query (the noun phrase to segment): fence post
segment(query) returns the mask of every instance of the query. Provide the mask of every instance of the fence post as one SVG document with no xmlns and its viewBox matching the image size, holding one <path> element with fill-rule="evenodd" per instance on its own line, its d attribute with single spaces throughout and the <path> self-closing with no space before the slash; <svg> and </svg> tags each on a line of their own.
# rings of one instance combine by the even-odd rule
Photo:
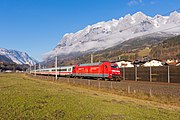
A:
<svg viewBox="0 0 180 120">
<path fill-rule="evenodd" d="M 136 93 L 136 90 L 134 90 L 134 93 Z"/>
<path fill-rule="evenodd" d="M 99 82 L 99 89 L 100 87 L 100 80 Z"/>
<path fill-rule="evenodd" d="M 128 84 L 128 93 L 130 93 L 130 86 Z"/>
<path fill-rule="evenodd" d="M 137 81 L 137 66 L 135 64 L 135 81 Z"/>
<path fill-rule="evenodd" d="M 151 87 L 149 93 L 150 97 L 152 97 L 152 92 Z"/>
<path fill-rule="evenodd" d="M 111 89 L 113 89 L 113 86 L 111 81 Z"/>
<path fill-rule="evenodd" d="M 88 80 L 88 84 L 90 87 L 90 80 Z"/>
<path fill-rule="evenodd" d="M 170 83 L 170 69 L 168 65 L 168 83 Z"/>
<path fill-rule="evenodd" d="M 70 82 L 70 78 L 68 78 L 68 84 Z"/>
<path fill-rule="evenodd" d="M 152 75 L 151 64 L 150 67 L 150 82 L 152 82 Z"/>
<path fill-rule="evenodd" d="M 123 67 L 123 80 L 125 80 L 125 67 Z"/>
</svg>

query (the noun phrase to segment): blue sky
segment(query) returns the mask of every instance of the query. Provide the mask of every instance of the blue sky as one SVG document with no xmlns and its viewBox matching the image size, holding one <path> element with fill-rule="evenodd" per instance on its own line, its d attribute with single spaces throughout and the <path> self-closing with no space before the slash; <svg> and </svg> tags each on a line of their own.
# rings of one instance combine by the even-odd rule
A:
<svg viewBox="0 0 180 120">
<path fill-rule="evenodd" d="M 38 60 L 42 61 L 42 55 L 47 52 L 53 49 L 58 43 L 64 34 L 67 33 L 76 32 L 82 29 L 88 25 L 91 25 L 101 21 L 107 21 L 113 19 L 118 19 L 128 14 L 133 14 L 136 12 L 141 11 L 150 16 L 153 16 L 157 14 L 161 14 L 163 15 L 170 11 L 180 8 L 180 0 L 0 0 L 0 47 L 2 48 L 13 49 L 26 52 L 31 56 Z"/>
</svg>

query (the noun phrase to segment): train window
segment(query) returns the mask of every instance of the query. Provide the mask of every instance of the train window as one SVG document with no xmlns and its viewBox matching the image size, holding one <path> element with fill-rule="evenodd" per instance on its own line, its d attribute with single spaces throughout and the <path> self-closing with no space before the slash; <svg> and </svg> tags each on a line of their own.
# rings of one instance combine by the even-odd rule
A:
<svg viewBox="0 0 180 120">
<path fill-rule="evenodd" d="M 71 68 L 68 68 L 68 71 L 71 71 Z"/>
<path fill-rule="evenodd" d="M 59 71 L 67 71 L 67 69 L 59 69 Z"/>
<path fill-rule="evenodd" d="M 111 63 L 111 68 L 119 68 L 118 65 L 112 64 Z"/>
</svg>

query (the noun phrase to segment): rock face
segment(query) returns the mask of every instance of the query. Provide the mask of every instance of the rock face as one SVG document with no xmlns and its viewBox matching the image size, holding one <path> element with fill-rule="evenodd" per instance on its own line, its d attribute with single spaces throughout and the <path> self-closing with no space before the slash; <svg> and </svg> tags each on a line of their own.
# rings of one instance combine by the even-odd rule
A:
<svg viewBox="0 0 180 120">
<path fill-rule="evenodd" d="M 53 50 L 48 53 L 46 53 L 46 58 L 51 58 L 55 56 L 56 54 L 61 55 L 66 55 L 76 53 L 85 53 L 106 49 L 112 47 L 125 41 L 130 39 L 147 35 L 150 36 L 152 35 L 154 38 L 154 33 L 158 33 L 158 37 L 171 35 L 179 35 L 180 33 L 180 13 L 176 12 L 171 13 L 169 16 L 165 16 L 157 15 L 153 17 L 150 17 L 141 12 L 138 12 L 133 15 L 128 14 L 128 15 L 117 20 L 114 19 L 106 22 L 100 22 L 96 24 L 87 27 L 75 33 L 69 33 L 65 34 L 58 44 Z"/>
<path fill-rule="evenodd" d="M 9 60 L 15 63 L 20 64 L 24 64 L 33 65 L 37 63 L 37 61 L 29 56 L 27 53 L 14 50 L 8 50 L 4 48 L 0 48 L 0 55 L 6 57 L 6 60 L 8 57 Z"/>
</svg>

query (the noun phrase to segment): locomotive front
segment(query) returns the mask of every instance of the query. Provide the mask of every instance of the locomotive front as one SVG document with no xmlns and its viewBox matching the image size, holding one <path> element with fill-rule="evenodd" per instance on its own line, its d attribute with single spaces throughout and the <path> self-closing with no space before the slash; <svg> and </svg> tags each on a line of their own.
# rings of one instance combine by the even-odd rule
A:
<svg viewBox="0 0 180 120">
<path fill-rule="evenodd" d="M 110 73 L 111 79 L 116 80 L 120 80 L 120 69 L 117 64 L 113 63 L 110 64 L 111 68 L 111 72 Z"/>
</svg>

